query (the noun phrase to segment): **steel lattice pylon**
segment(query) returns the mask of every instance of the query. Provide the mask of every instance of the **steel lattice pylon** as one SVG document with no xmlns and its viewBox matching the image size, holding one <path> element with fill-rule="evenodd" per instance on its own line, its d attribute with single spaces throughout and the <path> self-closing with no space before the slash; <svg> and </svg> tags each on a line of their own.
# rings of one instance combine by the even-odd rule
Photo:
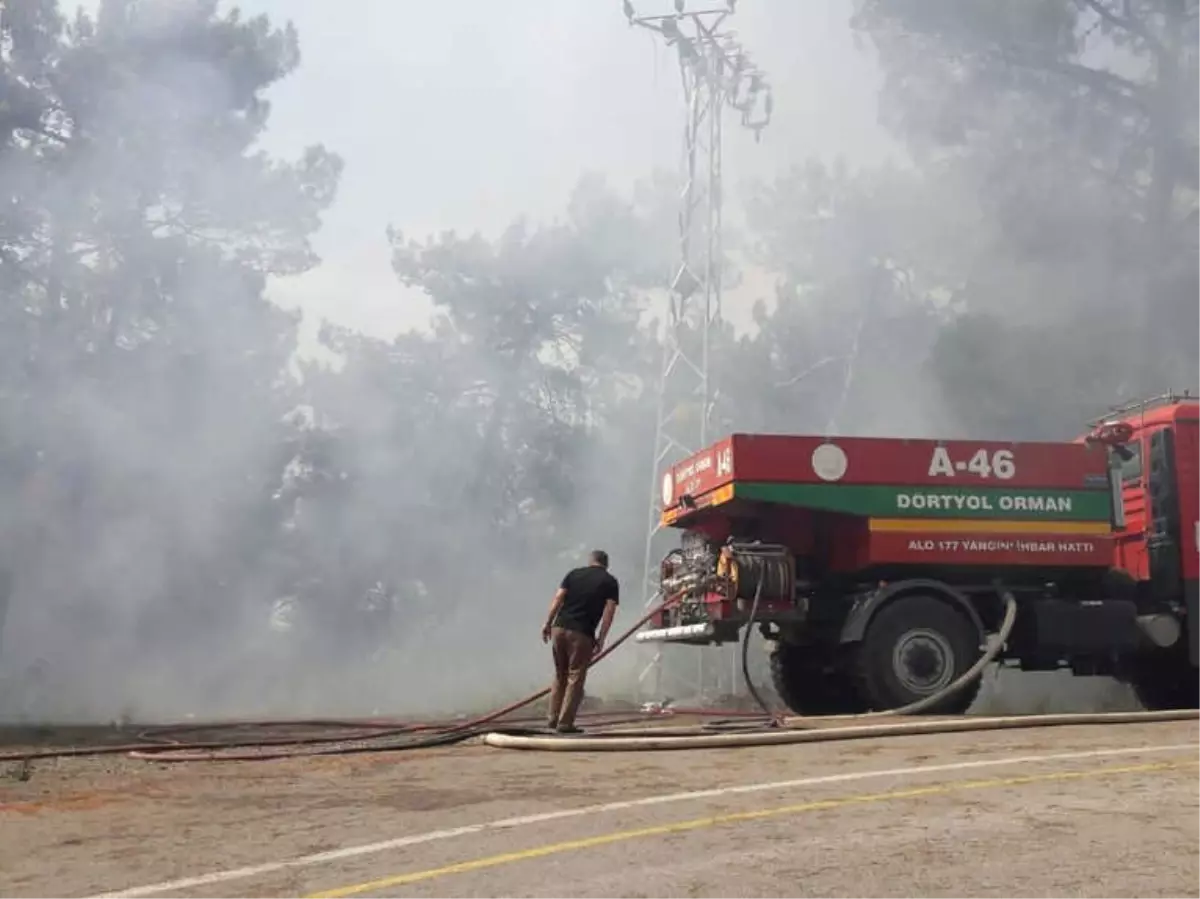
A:
<svg viewBox="0 0 1200 899">
<path fill-rule="evenodd" d="M 677 51 L 685 112 L 677 260 L 669 286 L 668 313 L 663 343 L 643 579 L 647 607 L 656 600 L 657 561 L 668 543 L 661 531 L 661 479 L 668 466 L 707 445 L 714 393 L 710 375 L 710 331 L 721 314 L 723 253 L 722 238 L 722 123 L 727 108 L 739 112 L 741 125 L 752 130 L 757 138 L 771 118 L 772 99 L 769 86 L 732 33 L 722 29 L 733 12 L 734 0 L 725 7 L 689 10 L 683 0 L 674 0 L 674 13 L 639 17 L 628 0 L 623 5 L 630 24 L 653 30 Z M 643 692 L 646 679 L 653 676 L 652 695 L 662 698 L 663 653 L 659 646 L 639 677 L 639 692 Z M 698 694 L 706 690 L 706 658 L 711 651 L 694 649 L 696 680 L 690 687 Z"/>
</svg>

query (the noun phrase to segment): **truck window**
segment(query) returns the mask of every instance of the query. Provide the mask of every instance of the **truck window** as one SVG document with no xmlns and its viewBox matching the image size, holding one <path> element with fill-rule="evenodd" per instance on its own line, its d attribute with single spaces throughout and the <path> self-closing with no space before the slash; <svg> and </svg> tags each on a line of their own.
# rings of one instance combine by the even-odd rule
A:
<svg viewBox="0 0 1200 899">
<path fill-rule="evenodd" d="M 1121 476 L 1123 485 L 1139 480 L 1142 475 L 1142 452 L 1141 439 L 1126 445 L 1132 454 L 1128 460 L 1123 460 L 1121 466 Z"/>
</svg>

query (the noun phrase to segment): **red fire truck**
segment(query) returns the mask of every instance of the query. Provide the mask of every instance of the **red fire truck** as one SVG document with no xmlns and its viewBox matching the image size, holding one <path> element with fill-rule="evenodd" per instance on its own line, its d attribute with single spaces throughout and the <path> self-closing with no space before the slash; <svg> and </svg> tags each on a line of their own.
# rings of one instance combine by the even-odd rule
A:
<svg viewBox="0 0 1200 899">
<path fill-rule="evenodd" d="M 1016 617 L 996 660 L 1027 670 L 1069 669 L 1080 675 L 1111 675 L 1129 682 L 1148 709 L 1197 707 L 1198 451 L 1198 403 L 1194 397 L 1170 395 L 1117 409 L 1074 442 L 999 442 L 734 434 L 670 468 L 662 478 L 662 522 L 682 532 L 681 545 L 662 561 L 661 590 L 675 600 L 637 640 L 711 644 L 737 640 L 747 626 L 757 626 L 770 641 L 773 687 L 786 704 L 798 714 L 833 714 L 898 708 L 941 693 L 976 664 L 999 630 L 1007 605 L 1015 601 Z M 924 709 L 945 714 L 966 711 L 979 689 L 979 679 Z"/>
</svg>

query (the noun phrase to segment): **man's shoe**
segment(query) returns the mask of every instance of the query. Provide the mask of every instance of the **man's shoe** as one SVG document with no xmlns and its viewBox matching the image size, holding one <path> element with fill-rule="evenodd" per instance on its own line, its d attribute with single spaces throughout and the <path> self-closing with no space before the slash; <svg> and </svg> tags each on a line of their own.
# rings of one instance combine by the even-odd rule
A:
<svg viewBox="0 0 1200 899">
<path fill-rule="evenodd" d="M 553 719 L 549 719 L 547 722 L 547 728 L 552 731 L 557 730 L 558 726 L 557 720 Z"/>
<path fill-rule="evenodd" d="M 583 733 L 583 730 L 573 725 L 559 725 L 556 729 L 557 733 L 563 735 L 574 735 Z"/>
</svg>

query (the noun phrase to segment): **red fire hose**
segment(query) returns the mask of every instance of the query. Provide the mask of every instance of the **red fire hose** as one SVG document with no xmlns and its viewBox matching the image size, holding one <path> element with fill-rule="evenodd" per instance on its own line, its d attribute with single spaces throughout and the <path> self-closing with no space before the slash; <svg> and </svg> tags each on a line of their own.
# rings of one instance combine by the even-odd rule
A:
<svg viewBox="0 0 1200 899">
<path fill-rule="evenodd" d="M 408 723 L 391 720 L 365 720 L 317 719 L 305 721 L 244 721 L 215 724 L 184 724 L 140 731 L 139 742 L 107 746 L 72 747 L 0 753 L 0 763 L 124 754 L 143 760 L 161 762 L 226 761 L 259 761 L 285 758 L 356 754 L 437 747 L 454 744 L 495 729 L 484 727 L 505 718 L 545 697 L 551 691 L 548 687 L 484 715 L 458 722 Z M 342 728 L 347 733 L 215 740 L 179 740 L 180 735 L 189 732 L 271 727 Z M 674 596 L 651 609 L 591 661 L 590 668 L 606 658 L 654 616 L 675 602 Z M 616 715 L 602 713 L 582 716 L 588 723 L 610 725 L 644 720 L 649 713 Z M 504 731 L 515 734 L 532 734 L 539 719 L 523 718 L 508 721 Z M 686 714 L 749 718 L 743 713 L 688 709 Z"/>
</svg>

